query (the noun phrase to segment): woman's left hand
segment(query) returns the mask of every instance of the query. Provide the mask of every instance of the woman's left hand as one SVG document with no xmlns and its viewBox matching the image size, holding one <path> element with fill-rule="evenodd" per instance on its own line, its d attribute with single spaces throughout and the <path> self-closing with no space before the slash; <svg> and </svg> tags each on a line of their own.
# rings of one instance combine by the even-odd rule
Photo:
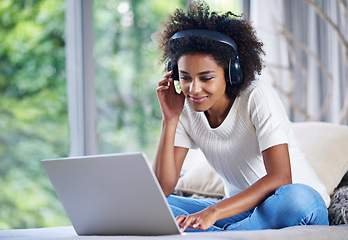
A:
<svg viewBox="0 0 348 240">
<path fill-rule="evenodd" d="M 217 220 L 216 215 L 212 209 L 208 208 L 199 212 L 185 216 L 186 215 L 178 216 L 176 219 L 176 221 L 179 226 L 181 231 L 183 232 L 187 229 L 193 229 L 197 228 L 202 230 L 206 230 L 212 226 Z"/>
</svg>

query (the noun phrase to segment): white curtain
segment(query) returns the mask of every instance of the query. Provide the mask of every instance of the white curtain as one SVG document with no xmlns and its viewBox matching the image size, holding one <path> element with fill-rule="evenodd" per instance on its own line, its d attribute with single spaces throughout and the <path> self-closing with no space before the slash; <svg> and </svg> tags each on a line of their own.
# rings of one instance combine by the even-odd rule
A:
<svg viewBox="0 0 348 240">
<path fill-rule="evenodd" d="M 348 0 L 336 0 L 332 1 L 322 0 L 261 0 L 244 0 L 244 11 L 256 30 L 258 36 L 263 43 L 266 54 L 265 61 L 265 68 L 260 78 L 271 82 L 279 92 L 290 117 L 292 121 L 324 121 L 342 124 L 348 124 L 348 85 L 347 81 L 348 67 Z"/>
</svg>

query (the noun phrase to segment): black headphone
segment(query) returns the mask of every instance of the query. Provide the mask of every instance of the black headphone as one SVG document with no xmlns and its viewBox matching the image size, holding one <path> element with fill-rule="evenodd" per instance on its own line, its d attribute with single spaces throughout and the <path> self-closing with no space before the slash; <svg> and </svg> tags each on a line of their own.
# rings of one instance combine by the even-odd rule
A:
<svg viewBox="0 0 348 240">
<path fill-rule="evenodd" d="M 231 85 L 241 84 L 243 79 L 242 69 L 240 64 L 240 60 L 238 52 L 238 48 L 236 44 L 233 39 L 224 34 L 220 32 L 215 31 L 206 29 L 189 29 L 187 30 L 183 30 L 175 33 L 170 39 L 178 39 L 188 35 L 199 36 L 204 36 L 212 40 L 220 42 L 228 45 L 232 47 L 236 54 L 235 60 L 230 59 L 229 64 L 229 77 Z M 172 61 L 169 57 L 167 64 L 167 70 L 169 71 L 173 70 L 172 78 L 175 80 L 179 80 L 179 74 L 177 65 L 172 63 Z"/>
</svg>

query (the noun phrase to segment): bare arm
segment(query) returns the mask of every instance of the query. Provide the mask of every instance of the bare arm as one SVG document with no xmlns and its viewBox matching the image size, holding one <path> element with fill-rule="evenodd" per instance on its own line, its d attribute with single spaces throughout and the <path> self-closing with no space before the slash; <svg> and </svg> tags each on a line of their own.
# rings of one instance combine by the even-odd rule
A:
<svg viewBox="0 0 348 240">
<path fill-rule="evenodd" d="M 177 221 L 183 231 L 187 228 L 192 228 L 207 229 L 211 226 L 218 220 L 237 215 L 253 208 L 260 204 L 268 197 L 274 193 L 276 189 L 284 185 L 290 184 L 292 183 L 290 162 L 287 144 L 281 144 L 267 149 L 262 153 L 267 174 L 245 190 L 231 197 L 209 207 L 198 213 L 187 216 L 178 216 Z"/>
<path fill-rule="evenodd" d="M 174 86 L 173 80 L 171 77 L 172 71 L 166 74 L 158 83 L 157 94 L 163 115 L 162 126 L 158 149 L 154 164 L 153 169 L 165 195 L 169 196 L 173 191 L 179 178 L 182 165 L 188 150 L 189 149 L 178 147 L 174 147 L 175 134 L 180 115 L 182 111 L 184 103 L 184 96 L 176 93 Z"/>
<path fill-rule="evenodd" d="M 163 121 L 162 124 L 162 130 L 161 134 L 157 153 L 155 161 L 153 167 L 154 171 L 159 182 L 166 197 L 170 195 L 173 191 L 176 185 L 179 178 L 182 165 L 188 151 L 188 149 L 180 147 L 174 147 L 174 141 L 175 135 L 176 125 Z"/>
</svg>

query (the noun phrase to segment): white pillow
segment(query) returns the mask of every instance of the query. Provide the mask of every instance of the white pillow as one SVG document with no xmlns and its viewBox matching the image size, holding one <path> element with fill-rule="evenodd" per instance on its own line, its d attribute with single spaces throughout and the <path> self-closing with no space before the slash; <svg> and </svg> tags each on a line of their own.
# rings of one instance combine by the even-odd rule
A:
<svg viewBox="0 0 348 240">
<path fill-rule="evenodd" d="M 293 123 L 294 130 L 301 148 L 306 155 L 307 160 L 314 169 L 320 179 L 326 187 L 328 194 L 332 194 L 335 189 L 348 169 L 348 126 L 322 122 L 302 122 L 302 123 Z"/>
<path fill-rule="evenodd" d="M 224 187 L 221 179 L 219 175 L 212 168 L 207 162 L 206 160 L 202 159 L 202 161 L 196 166 L 190 169 L 180 178 L 176 187 L 176 190 L 184 191 L 184 192 L 192 194 L 197 194 L 210 197 L 218 197 L 216 198 L 224 197 Z"/>
<path fill-rule="evenodd" d="M 321 122 L 303 122 L 293 124 L 294 130 L 302 150 L 306 155 L 307 159 L 316 172 L 319 178 L 325 186 L 330 196 L 348 169 L 348 126 Z M 190 154 L 186 160 L 190 165 L 183 177 L 179 179 L 176 189 L 190 193 L 194 193 L 214 197 L 224 197 L 224 191 L 223 183 L 218 175 L 210 166 L 206 161 L 203 154 Z"/>
<path fill-rule="evenodd" d="M 199 150 L 193 150 L 191 149 L 188 154 L 185 160 L 183 168 L 183 175 L 178 181 L 176 188 L 176 190 L 183 191 L 192 194 L 197 194 L 210 197 L 218 197 L 216 198 L 224 197 L 224 187 L 221 178 L 209 164 L 205 158 L 204 154 Z"/>
</svg>

